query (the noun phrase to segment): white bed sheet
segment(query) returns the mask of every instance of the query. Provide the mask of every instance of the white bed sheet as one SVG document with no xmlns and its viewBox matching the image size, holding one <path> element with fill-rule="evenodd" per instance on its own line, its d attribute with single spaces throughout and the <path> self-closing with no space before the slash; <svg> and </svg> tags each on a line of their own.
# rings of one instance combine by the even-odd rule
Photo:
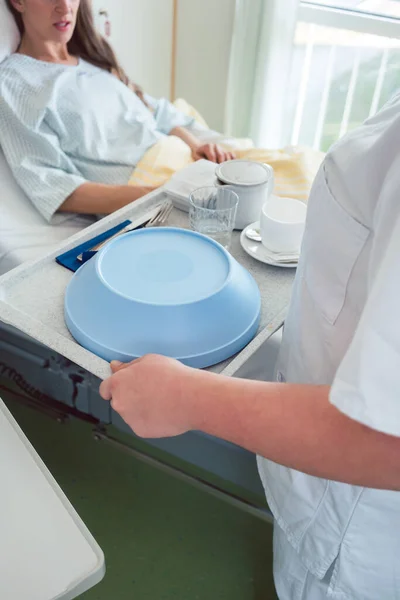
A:
<svg viewBox="0 0 400 600">
<path fill-rule="evenodd" d="M 57 246 L 64 240 L 77 233 L 92 223 L 93 220 L 82 218 L 75 218 L 66 223 L 62 226 L 54 226 L 32 227 L 28 228 L 20 227 L 16 230 L 0 231 L 0 275 L 14 268 L 27 261 L 34 260 L 48 253 Z"/>
<path fill-rule="evenodd" d="M 54 224 L 50 225 L 45 221 L 31 203 L 15 180 L 7 164 L 3 154 L 0 149 L 0 275 L 27 261 L 35 259 L 46 254 L 61 242 L 84 228 L 95 221 L 96 217 L 88 217 L 64 214 L 56 217 Z"/>
</svg>

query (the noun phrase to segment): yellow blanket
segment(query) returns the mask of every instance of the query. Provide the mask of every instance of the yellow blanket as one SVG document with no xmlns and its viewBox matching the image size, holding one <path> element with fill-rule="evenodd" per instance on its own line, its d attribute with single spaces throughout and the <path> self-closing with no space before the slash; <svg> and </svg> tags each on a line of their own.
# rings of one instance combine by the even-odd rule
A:
<svg viewBox="0 0 400 600">
<path fill-rule="evenodd" d="M 275 174 L 275 193 L 282 197 L 291 197 L 307 202 L 312 183 L 325 154 L 308 148 L 298 147 L 279 150 L 272 150 L 253 148 L 248 149 L 248 140 L 243 140 L 243 149 L 234 148 L 237 158 L 267 163 L 273 167 Z M 159 141 L 155 146 L 148 150 L 134 171 L 129 184 L 138 186 L 147 185 L 156 187 L 165 184 L 174 173 L 194 162 L 189 147 L 181 139 L 174 136 L 169 136 Z M 205 125 L 204 119 L 191 107 L 180 99 L 174 104 L 182 111 L 193 116 L 200 122 Z"/>
</svg>

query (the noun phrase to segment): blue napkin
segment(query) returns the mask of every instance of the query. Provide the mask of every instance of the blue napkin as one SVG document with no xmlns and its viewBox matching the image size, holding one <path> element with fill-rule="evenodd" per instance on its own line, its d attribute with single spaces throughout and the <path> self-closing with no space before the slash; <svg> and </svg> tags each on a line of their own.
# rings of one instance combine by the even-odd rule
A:
<svg viewBox="0 0 400 600">
<path fill-rule="evenodd" d="M 96 245 L 108 239 L 132 223 L 130 220 L 126 220 L 113 228 L 103 233 L 56 257 L 56 262 L 73 272 L 77 271 L 87 260 L 97 253 L 89 250 Z M 81 254 L 83 254 L 83 260 L 79 261 L 77 257 Z"/>
</svg>

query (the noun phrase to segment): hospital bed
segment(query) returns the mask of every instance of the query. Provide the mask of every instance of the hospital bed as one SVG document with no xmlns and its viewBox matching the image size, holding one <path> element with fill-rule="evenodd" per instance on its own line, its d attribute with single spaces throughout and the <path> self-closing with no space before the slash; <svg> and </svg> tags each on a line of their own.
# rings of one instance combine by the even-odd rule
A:
<svg viewBox="0 0 400 600">
<path fill-rule="evenodd" d="M 36 408 L 49 414 L 62 421 L 70 414 L 89 421 L 93 424 L 93 434 L 98 438 L 123 447 L 150 462 L 201 485 L 205 485 L 216 493 L 228 495 L 230 500 L 265 510 L 264 497 L 257 473 L 254 456 L 235 446 L 199 433 L 193 433 L 170 440 L 155 440 L 144 442 L 135 437 L 118 416 L 103 402 L 98 394 L 99 381 L 95 377 L 19 331 L 0 322 L 0 385 L 10 388 Z M 28 261 L 32 261 L 48 253 L 61 242 L 93 223 L 95 218 L 66 215 L 58 215 L 53 225 L 49 225 L 37 212 L 14 179 L 0 147 L 0 275 Z M 3 0 L 0 0 L 0 62 L 16 43 L 15 34 L 1 32 L 6 20 Z M 279 345 L 279 333 L 268 342 L 268 348 L 264 348 L 262 357 L 264 371 L 267 364 L 270 371 L 266 376 L 272 378 L 274 365 Z M 221 135 L 200 125 L 195 125 L 197 135 L 207 142 L 227 141 Z M 253 376 L 258 373 L 256 358 L 250 367 L 237 375 Z"/>
</svg>

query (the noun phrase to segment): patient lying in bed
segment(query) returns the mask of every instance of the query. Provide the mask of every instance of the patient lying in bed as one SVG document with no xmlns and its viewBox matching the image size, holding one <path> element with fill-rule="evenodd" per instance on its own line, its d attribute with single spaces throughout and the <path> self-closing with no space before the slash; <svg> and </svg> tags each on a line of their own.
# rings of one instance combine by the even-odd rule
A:
<svg viewBox="0 0 400 600">
<path fill-rule="evenodd" d="M 177 170 L 200 158 L 221 162 L 235 157 L 229 144 L 224 146 L 211 142 L 205 143 L 195 134 L 197 123 L 188 110 L 181 111 L 164 99 L 156 101 L 133 88 L 107 43 L 95 33 L 88 0 L 70 4 L 68 20 L 61 21 L 54 5 L 44 3 L 39 12 L 34 0 L 26 0 L 23 7 L 15 0 L 7 0 L 22 34 L 22 40 L 18 50 L 0 65 L 0 144 L 15 178 L 38 211 L 50 222 L 57 211 L 90 214 L 109 214 L 161 185 Z M 275 167 L 277 178 L 277 192 L 305 199 L 321 158 L 302 152 L 270 152 L 245 149 L 239 146 L 235 155 L 271 163 Z M 288 190 L 287 173 L 297 185 Z M 280 167 L 285 176 L 282 184 L 280 176 Z"/>
<path fill-rule="evenodd" d="M 61 15 L 59 4 L 9 0 L 8 4 L 23 35 L 18 50 L 0 65 L 0 143 L 15 178 L 38 210 L 49 222 L 57 211 L 94 214 L 111 212 L 147 193 L 152 186 L 131 187 L 127 185 L 134 168 L 148 149 L 170 133 L 178 136 L 190 148 L 194 159 L 207 158 L 220 162 L 233 157 L 232 153 L 213 144 L 204 144 L 186 129 L 194 120 L 177 111 L 167 100 L 160 100 L 151 107 L 140 93 L 136 93 L 107 43 L 95 32 L 89 0 L 70 3 L 62 10 L 69 14 Z"/>
<path fill-rule="evenodd" d="M 214 160 L 223 161 L 231 155 L 215 146 L 204 146 L 184 128 L 192 123 L 193 119 L 182 114 L 165 100 L 158 101 L 153 113 L 136 94 L 113 75 L 81 59 L 76 66 L 49 63 L 21 54 L 13 54 L 0 67 L 0 133 L 1 145 L 16 179 L 39 211 L 49 220 L 57 210 L 90 213 L 109 213 L 150 190 L 121 190 L 117 187 L 127 184 L 135 166 L 149 149 L 166 135 L 173 134 L 181 137 L 195 158 L 205 156 L 211 151 L 215 153 Z M 98 185 L 88 187 L 88 181 Z"/>
</svg>

